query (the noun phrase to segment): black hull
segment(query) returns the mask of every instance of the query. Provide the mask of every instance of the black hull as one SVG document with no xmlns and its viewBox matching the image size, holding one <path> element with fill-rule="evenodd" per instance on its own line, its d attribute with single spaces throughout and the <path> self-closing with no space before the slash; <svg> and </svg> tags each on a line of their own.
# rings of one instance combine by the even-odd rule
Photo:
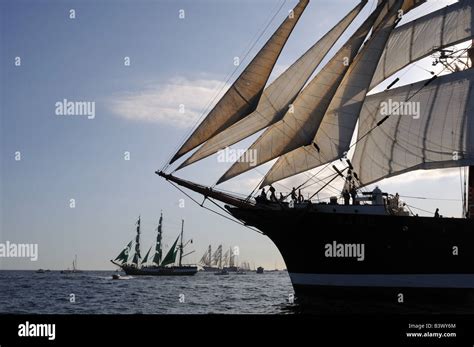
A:
<svg viewBox="0 0 474 347">
<path fill-rule="evenodd" d="M 234 216 L 249 225 L 256 227 L 268 236 L 278 248 L 285 261 L 297 298 L 306 300 L 318 296 L 334 295 L 345 299 L 349 297 L 362 298 L 382 297 L 394 301 L 402 293 L 405 300 L 435 298 L 439 301 L 444 299 L 448 302 L 469 295 L 474 291 L 474 220 L 451 218 L 437 218 L 339 213 L 323 213 L 315 211 L 312 207 L 307 208 L 276 210 L 253 208 L 239 208 L 227 207 Z M 326 245 L 333 245 L 335 244 L 364 245 L 364 256 L 357 260 L 357 256 L 328 256 Z"/>
<path fill-rule="evenodd" d="M 208 272 L 216 272 L 221 270 L 217 267 L 205 266 L 203 266 L 203 271 Z"/>
<path fill-rule="evenodd" d="M 194 276 L 197 272 L 197 266 L 165 267 L 151 267 L 139 268 L 131 266 L 121 266 L 122 270 L 128 275 L 137 276 Z"/>
</svg>

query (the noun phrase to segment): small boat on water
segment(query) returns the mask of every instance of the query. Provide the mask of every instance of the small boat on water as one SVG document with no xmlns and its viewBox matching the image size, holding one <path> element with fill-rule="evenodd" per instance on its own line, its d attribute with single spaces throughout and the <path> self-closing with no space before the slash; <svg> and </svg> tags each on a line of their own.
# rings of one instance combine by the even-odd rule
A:
<svg viewBox="0 0 474 347">
<path fill-rule="evenodd" d="M 215 272 L 214 271 L 214 275 L 228 275 L 229 273 L 227 270 L 223 269 L 222 270 Z"/>
<path fill-rule="evenodd" d="M 123 276 L 119 274 L 113 274 L 111 278 L 113 279 L 111 280 L 127 280 L 133 278 L 130 276 Z"/>
<path fill-rule="evenodd" d="M 257 274 L 263 274 L 264 272 L 264 268 L 260 266 L 259 266 L 256 271 Z"/>
<path fill-rule="evenodd" d="M 43 269 L 39 269 L 35 272 L 38 273 L 44 273 L 47 272 Z"/>
<path fill-rule="evenodd" d="M 59 273 L 64 274 L 81 273 L 84 271 L 78 269 L 77 266 L 77 256 L 76 254 L 75 258 L 72 263 L 72 269 L 69 269 L 63 270 Z"/>
</svg>

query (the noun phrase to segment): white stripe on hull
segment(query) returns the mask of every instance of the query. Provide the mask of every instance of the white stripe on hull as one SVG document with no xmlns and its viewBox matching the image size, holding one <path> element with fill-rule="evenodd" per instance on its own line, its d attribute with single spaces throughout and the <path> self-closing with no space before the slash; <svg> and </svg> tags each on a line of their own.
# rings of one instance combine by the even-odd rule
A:
<svg viewBox="0 0 474 347">
<path fill-rule="evenodd" d="M 474 288 L 474 274 L 318 274 L 296 273 L 290 273 L 291 282 L 295 285 L 334 286 L 357 287 L 406 287 L 429 288 Z"/>
</svg>

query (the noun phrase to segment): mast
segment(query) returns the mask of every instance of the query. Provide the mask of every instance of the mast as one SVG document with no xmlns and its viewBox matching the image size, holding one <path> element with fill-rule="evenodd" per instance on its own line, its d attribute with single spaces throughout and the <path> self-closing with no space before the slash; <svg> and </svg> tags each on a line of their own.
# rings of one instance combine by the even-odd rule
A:
<svg viewBox="0 0 474 347">
<path fill-rule="evenodd" d="M 229 253 L 229 267 L 233 267 L 235 265 L 234 263 L 235 257 L 234 259 L 234 254 L 232 248 L 232 246 L 230 246 Z"/>
<path fill-rule="evenodd" d="M 138 267 L 140 259 L 141 259 L 140 250 L 140 221 L 141 217 L 139 215 L 139 218 L 137 222 L 137 233 L 135 241 L 136 241 L 135 248 L 135 254 L 133 259 L 133 263 L 135 263 L 137 267 Z"/>
<path fill-rule="evenodd" d="M 468 177 L 469 175 L 468 188 L 468 198 L 467 202 L 468 206 L 467 214 L 467 218 L 474 218 L 474 166 L 469 166 L 469 170 Z"/>
<path fill-rule="evenodd" d="M 209 245 L 208 250 L 208 264 L 206 265 L 211 266 L 212 266 L 212 252 L 211 245 Z"/>
<path fill-rule="evenodd" d="M 218 252 L 218 268 L 221 269 L 222 269 L 222 245 L 219 245 Z"/>
<path fill-rule="evenodd" d="M 157 229 L 157 236 L 155 248 L 155 254 L 153 260 L 154 263 L 158 266 L 160 265 L 162 258 L 162 220 L 163 222 L 162 210 L 161 212 L 159 222 Z"/>
<path fill-rule="evenodd" d="M 179 249 L 180 253 L 179 260 L 179 265 L 181 268 L 182 264 L 183 250 L 184 246 L 183 245 L 183 241 L 184 223 L 184 219 L 182 219 L 182 225 L 180 239 L 180 244 Z"/>
</svg>

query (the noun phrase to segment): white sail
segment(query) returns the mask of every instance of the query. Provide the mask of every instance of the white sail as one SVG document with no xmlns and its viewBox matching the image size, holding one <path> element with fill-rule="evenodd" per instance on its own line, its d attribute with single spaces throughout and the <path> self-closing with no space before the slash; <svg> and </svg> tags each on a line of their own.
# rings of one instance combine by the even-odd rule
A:
<svg viewBox="0 0 474 347">
<path fill-rule="evenodd" d="M 256 110 L 251 114 L 210 139 L 197 150 L 194 154 L 177 168 L 180 169 L 195 162 L 215 153 L 219 150 L 238 142 L 243 139 L 280 120 L 288 109 L 289 105 L 296 97 L 322 60 L 366 4 L 368 0 L 364 0 L 351 11 L 335 26 L 309 49 L 294 63 L 265 89 Z"/>
<path fill-rule="evenodd" d="M 471 0 L 462 0 L 457 3 L 439 10 L 430 13 L 422 17 L 396 28 L 393 32 L 378 65 L 371 84 L 371 89 L 398 71 L 412 63 L 418 60 L 428 56 L 437 50 L 457 44 L 474 38 L 473 31 L 474 20 L 473 4 Z"/>
<path fill-rule="evenodd" d="M 178 151 L 170 162 L 170 164 L 186 153 L 203 143 L 210 138 L 246 116 L 255 110 L 263 91 L 264 87 L 279 56 L 287 40 L 307 5 L 310 0 L 301 0 L 290 14 L 270 38 L 224 95 Z"/>
<path fill-rule="evenodd" d="M 394 5 L 396 0 L 388 0 L 379 16 L 374 25 L 374 28 L 378 28 L 389 12 L 390 8 Z M 402 13 L 406 14 L 414 8 L 426 2 L 428 0 L 405 0 L 401 8 Z M 382 2 L 383 1 L 379 0 L 377 4 L 378 7 Z"/>
<path fill-rule="evenodd" d="M 384 178 L 419 169 L 431 169 L 474 165 L 474 70 L 467 70 L 440 77 L 423 88 L 424 81 L 373 95 L 367 97 L 360 118 L 358 137 L 368 134 L 357 143 L 352 162 L 354 169 L 363 185 L 369 184 Z M 382 121 L 388 113 L 392 115 L 377 127 L 377 123 Z"/>
<path fill-rule="evenodd" d="M 384 2 L 373 12 L 346 43 L 303 90 L 293 103 L 293 107 L 288 111 L 282 119 L 268 128 L 250 147 L 247 152 L 252 151 L 257 154 L 256 162 L 238 161 L 218 183 L 242 173 L 302 146 L 310 144 L 318 129 L 322 119 L 344 76 L 375 22 L 384 7 Z M 247 156 L 244 152 L 243 157 Z"/>
<path fill-rule="evenodd" d="M 262 186 L 267 185 L 282 179 L 311 169 L 332 161 L 343 156 L 348 149 L 357 121 L 360 112 L 374 72 L 381 55 L 398 17 L 398 11 L 401 7 L 403 1 L 397 1 L 392 8 L 389 15 L 381 24 L 379 29 L 368 42 L 350 67 L 331 102 L 325 114 L 311 145 L 301 147 L 286 154 L 279 158 L 264 178 Z"/>
</svg>

